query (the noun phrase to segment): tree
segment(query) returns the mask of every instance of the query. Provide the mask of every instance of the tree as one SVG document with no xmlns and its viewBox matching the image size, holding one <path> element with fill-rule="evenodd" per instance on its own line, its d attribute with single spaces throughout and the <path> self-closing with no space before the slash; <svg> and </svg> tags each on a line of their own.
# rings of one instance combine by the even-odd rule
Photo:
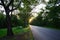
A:
<svg viewBox="0 0 60 40">
<path fill-rule="evenodd" d="M 12 36 L 13 34 L 11 26 L 11 16 L 9 15 L 10 13 L 11 12 L 15 10 L 20 6 L 20 1 L 19 3 L 16 8 L 15 5 L 13 5 L 14 1 L 16 3 L 18 1 L 14 0 L 0 0 L 0 5 L 3 6 L 6 14 L 6 20 L 7 30 L 7 34 L 8 36 Z M 11 8 L 12 6 L 13 8 Z M 15 7 L 15 8 L 14 8 L 14 7 Z"/>
<path fill-rule="evenodd" d="M 19 18 L 23 21 L 23 25 L 21 26 L 26 27 L 29 25 L 29 19 L 33 16 L 29 13 L 25 12 L 24 13 L 20 13 L 18 14 Z"/>
<path fill-rule="evenodd" d="M 15 10 L 19 7 L 21 6 L 19 5 L 23 2 L 28 5 L 29 2 L 29 4 L 36 5 L 35 3 L 38 1 L 32 0 L 0 0 L 0 5 L 3 6 L 6 14 L 6 20 L 7 30 L 7 34 L 8 36 L 12 36 L 13 34 L 11 26 L 11 18 L 10 13 Z M 27 2 L 28 2 L 28 3 L 27 3 Z"/>
<path fill-rule="evenodd" d="M 60 21 L 60 0 L 49 0 L 49 2 L 47 4 L 46 8 L 42 13 L 41 15 L 41 13 L 37 16 L 35 21 L 32 21 L 38 23 L 37 25 L 41 26 L 41 24 L 44 24 L 42 26 L 48 26 L 56 28 L 60 28 L 59 26 L 60 22 L 59 19 Z M 42 15 L 43 13 L 43 17 Z M 43 20 L 42 21 L 42 19 L 43 19 Z M 32 24 L 33 24 L 33 23 L 32 22 Z M 35 23 L 34 22 L 34 24 L 35 24 Z"/>
<path fill-rule="evenodd" d="M 32 13 L 30 13 L 33 8 L 30 7 L 33 6 L 35 7 L 37 5 L 37 1 L 35 0 L 36 1 L 32 0 L 27 1 L 29 0 L 23 0 L 22 3 L 23 7 L 21 7 L 19 8 L 20 12 L 18 15 L 23 22 L 24 25 L 21 26 L 26 27 L 29 25 L 29 20 L 32 16 Z"/>
<path fill-rule="evenodd" d="M 28 6 L 32 4 L 28 4 L 28 5 L 24 3 L 24 8 L 21 9 L 19 14 L 18 15 L 23 22 L 24 25 L 22 26 L 27 27 L 28 23 L 29 25 L 29 20 L 32 16 L 32 14 L 30 13 L 32 9 L 30 8 L 32 7 Z"/>
<path fill-rule="evenodd" d="M 58 0 L 50 0 L 46 8 L 46 9 L 50 10 L 48 13 L 47 17 L 50 21 L 50 23 L 54 25 L 56 28 L 60 28 L 59 26 L 60 22 L 59 19 L 60 21 L 60 15 L 59 17 L 60 13 L 60 3 L 59 5 L 60 1 Z"/>
</svg>

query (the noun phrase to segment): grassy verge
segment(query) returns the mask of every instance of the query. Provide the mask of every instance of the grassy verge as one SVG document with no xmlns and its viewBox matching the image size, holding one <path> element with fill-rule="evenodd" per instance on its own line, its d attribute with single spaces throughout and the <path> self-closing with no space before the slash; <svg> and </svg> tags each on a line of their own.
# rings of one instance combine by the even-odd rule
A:
<svg viewBox="0 0 60 40">
<path fill-rule="evenodd" d="M 15 36 L 7 38 L 5 37 L 4 39 L 3 37 L 7 35 L 7 29 L 6 28 L 4 29 L 0 29 L 0 38 L 2 38 L 1 40 L 4 40 L 6 38 L 6 39 L 7 40 L 19 40 L 17 39 L 24 40 L 33 40 L 32 32 L 31 31 L 29 27 L 20 29 L 19 27 L 14 27 L 12 28 L 14 35 Z"/>
<path fill-rule="evenodd" d="M 29 30 L 29 27 L 20 29 L 19 27 L 14 27 L 12 28 L 14 35 L 20 34 L 26 32 L 30 31 Z M 7 34 L 7 29 L 5 27 L 4 29 L 0 29 L 0 37 L 6 36 Z"/>
<path fill-rule="evenodd" d="M 53 29 L 60 30 L 60 28 L 51 26 L 43 26 L 46 28 Z"/>
<path fill-rule="evenodd" d="M 52 29 L 60 30 L 60 27 L 56 26 L 58 27 L 54 26 L 45 26 L 35 25 L 35 26 L 47 28 Z"/>
<path fill-rule="evenodd" d="M 6 36 L 7 32 L 7 31 L 6 27 L 5 29 L 0 29 L 0 38 L 4 36 Z"/>
<path fill-rule="evenodd" d="M 29 27 L 25 28 L 13 27 L 15 28 L 12 28 L 14 35 L 22 34 L 22 33 L 30 31 Z"/>
</svg>

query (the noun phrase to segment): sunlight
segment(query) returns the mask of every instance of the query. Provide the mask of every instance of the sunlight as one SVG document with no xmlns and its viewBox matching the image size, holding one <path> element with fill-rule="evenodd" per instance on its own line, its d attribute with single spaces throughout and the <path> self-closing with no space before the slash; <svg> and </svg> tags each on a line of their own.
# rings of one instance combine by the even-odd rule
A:
<svg viewBox="0 0 60 40">
<path fill-rule="evenodd" d="M 40 12 L 41 8 L 47 7 L 46 6 L 46 5 L 42 3 L 42 4 L 37 5 L 32 11 L 33 12 Z"/>
<path fill-rule="evenodd" d="M 36 17 L 32 17 L 31 19 L 30 17 L 29 24 L 34 18 Z"/>
<path fill-rule="evenodd" d="M 4 9 L 4 7 L 0 5 L 0 10 L 3 11 Z"/>
<path fill-rule="evenodd" d="M 44 0 L 47 2 L 49 2 L 49 0 Z"/>
<path fill-rule="evenodd" d="M 23 9 L 24 7 L 24 3 L 22 1 L 21 6 Z"/>
</svg>

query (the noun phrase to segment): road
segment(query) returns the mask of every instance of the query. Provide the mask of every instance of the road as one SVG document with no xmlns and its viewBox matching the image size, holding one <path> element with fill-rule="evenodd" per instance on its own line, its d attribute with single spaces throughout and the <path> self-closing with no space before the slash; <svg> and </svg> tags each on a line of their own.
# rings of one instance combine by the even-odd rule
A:
<svg viewBox="0 0 60 40">
<path fill-rule="evenodd" d="M 41 27 L 35 26 L 30 25 L 32 33 L 33 33 L 34 40 L 60 40 L 60 30 L 50 29 Z"/>
</svg>

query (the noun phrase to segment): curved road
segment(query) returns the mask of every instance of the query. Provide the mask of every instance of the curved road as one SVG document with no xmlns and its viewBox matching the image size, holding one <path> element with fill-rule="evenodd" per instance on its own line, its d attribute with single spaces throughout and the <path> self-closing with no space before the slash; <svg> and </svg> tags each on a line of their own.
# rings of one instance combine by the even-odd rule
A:
<svg viewBox="0 0 60 40">
<path fill-rule="evenodd" d="M 33 33 L 34 40 L 60 40 L 60 30 L 50 29 L 41 27 L 35 26 L 30 25 L 32 33 Z"/>
</svg>

